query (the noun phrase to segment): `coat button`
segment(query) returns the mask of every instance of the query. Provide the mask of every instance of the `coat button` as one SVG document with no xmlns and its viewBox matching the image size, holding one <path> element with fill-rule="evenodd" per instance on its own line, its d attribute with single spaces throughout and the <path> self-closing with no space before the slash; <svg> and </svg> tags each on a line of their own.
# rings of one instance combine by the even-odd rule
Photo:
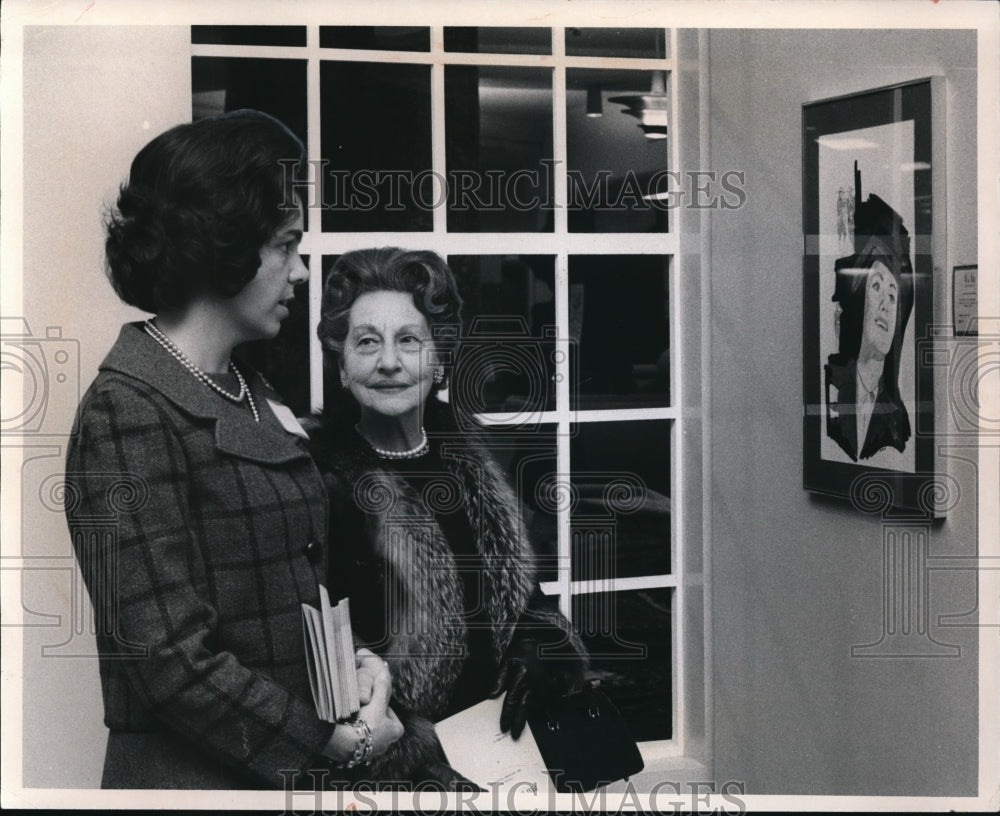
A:
<svg viewBox="0 0 1000 816">
<path fill-rule="evenodd" d="M 311 563 L 316 564 L 321 560 L 322 554 L 321 548 L 318 542 L 314 539 L 308 542 L 305 548 L 305 553 L 308 559 Z"/>
</svg>

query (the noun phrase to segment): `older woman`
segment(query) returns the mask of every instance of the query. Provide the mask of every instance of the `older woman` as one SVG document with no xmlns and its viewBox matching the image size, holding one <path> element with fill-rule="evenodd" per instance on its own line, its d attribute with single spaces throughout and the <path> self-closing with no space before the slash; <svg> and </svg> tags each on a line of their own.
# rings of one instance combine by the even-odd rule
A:
<svg viewBox="0 0 1000 816">
<path fill-rule="evenodd" d="M 106 248 L 109 277 L 122 300 L 156 316 L 124 327 L 82 401 L 68 451 L 66 511 L 73 542 L 95 609 L 106 725 L 110 728 L 102 784 L 105 788 L 261 788 L 310 783 L 331 770 L 383 752 L 403 731 L 388 704 L 391 680 L 382 661 L 368 652 L 357 661 L 363 707 L 356 723 L 336 725 L 319 720 L 310 697 L 301 621 L 301 603 L 318 604 L 318 584 L 326 580 L 327 496 L 294 418 L 263 378 L 232 356 L 238 343 L 276 336 L 296 285 L 309 277 L 296 249 L 302 236 L 302 215 L 280 161 L 302 159 L 302 144 L 281 123 L 259 112 L 242 111 L 172 128 L 138 152 L 109 221 Z"/>
<path fill-rule="evenodd" d="M 460 298 L 450 268 L 433 252 L 383 248 L 346 253 L 335 262 L 324 287 L 319 337 L 346 397 L 329 411 L 313 434 L 314 454 L 332 492 L 332 527 L 337 533 L 331 553 L 331 584 L 350 597 L 356 635 L 389 663 L 393 676 L 393 703 L 407 731 L 372 768 L 373 778 L 416 781 L 449 776 L 431 723 L 506 689 L 499 727 L 519 737 L 532 706 L 581 685 L 586 661 L 582 646 L 558 612 L 548 609 L 533 580 L 531 552 L 513 491 L 482 440 L 435 395 L 446 382 L 460 332 Z"/>
<path fill-rule="evenodd" d="M 837 305 L 838 353 L 829 356 L 826 367 L 827 401 L 827 434 L 855 461 L 869 458 L 888 446 L 902 452 L 911 434 L 908 412 L 899 392 L 898 379 L 903 337 L 913 303 L 913 275 L 909 257 L 909 236 L 900 216 L 876 195 L 870 195 L 865 203 L 856 206 L 857 252 L 836 262 L 835 290 L 833 298 Z"/>
</svg>

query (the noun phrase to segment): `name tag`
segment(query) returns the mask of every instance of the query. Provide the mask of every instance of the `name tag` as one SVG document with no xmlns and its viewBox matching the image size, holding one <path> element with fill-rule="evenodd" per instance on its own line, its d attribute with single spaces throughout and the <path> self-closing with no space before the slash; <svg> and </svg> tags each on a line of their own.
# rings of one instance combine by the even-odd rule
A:
<svg viewBox="0 0 1000 816">
<path fill-rule="evenodd" d="M 267 399 L 267 402 L 273 413 L 285 430 L 302 438 L 309 439 L 308 435 L 296 418 L 292 412 L 286 405 Z"/>
</svg>

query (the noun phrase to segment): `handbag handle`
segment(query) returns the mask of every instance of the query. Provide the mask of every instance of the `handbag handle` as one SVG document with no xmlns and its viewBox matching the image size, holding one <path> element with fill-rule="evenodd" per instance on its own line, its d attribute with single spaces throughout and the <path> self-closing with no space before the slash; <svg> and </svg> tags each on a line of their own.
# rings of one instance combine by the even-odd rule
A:
<svg viewBox="0 0 1000 816">
<path fill-rule="evenodd" d="M 642 757 L 625 721 L 613 702 L 599 687 L 599 681 L 591 680 L 579 691 L 564 696 L 540 709 L 529 723 L 534 730 L 537 744 L 558 792 L 570 792 L 578 790 L 592 790 L 616 780 L 625 779 L 643 769 Z"/>
<path fill-rule="evenodd" d="M 599 698 L 594 692 L 600 687 L 600 679 L 592 679 L 585 684 L 584 688 L 574 694 L 570 694 L 562 699 L 568 701 L 575 697 L 580 698 L 585 703 L 588 719 L 598 719 L 601 715 Z M 546 727 L 551 732 L 556 732 L 560 730 L 560 725 L 558 716 L 550 706 L 546 706 Z"/>
</svg>

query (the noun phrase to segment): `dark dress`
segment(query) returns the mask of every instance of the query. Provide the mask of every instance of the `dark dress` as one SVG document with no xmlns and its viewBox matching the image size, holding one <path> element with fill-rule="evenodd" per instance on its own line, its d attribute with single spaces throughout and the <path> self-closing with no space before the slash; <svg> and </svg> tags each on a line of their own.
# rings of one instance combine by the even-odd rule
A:
<svg viewBox="0 0 1000 816">
<path fill-rule="evenodd" d="M 476 549 L 472 527 L 462 505 L 439 506 L 428 511 L 448 543 L 460 581 L 462 600 L 462 620 L 465 630 L 465 653 L 453 692 L 438 718 L 446 717 L 484 699 L 493 689 L 499 668 L 491 640 L 491 626 L 484 602 L 483 557 Z M 386 611 L 389 596 L 401 592 L 401 583 L 391 564 L 371 551 L 364 533 L 364 514 L 355 502 L 338 505 L 332 527 L 342 532 L 338 537 L 342 544 L 332 549 L 330 561 L 330 585 L 337 597 L 350 597 L 356 633 L 362 644 L 383 652 L 392 635 Z M 441 459 L 439 443 L 433 442 L 427 454 L 418 458 L 403 460 L 385 460 L 383 466 L 386 472 L 398 476 L 418 495 L 434 488 L 435 482 L 442 486 L 448 473 Z"/>
<path fill-rule="evenodd" d="M 393 708 L 402 718 L 406 732 L 371 768 L 374 778 L 419 780 L 422 767 L 444 760 L 432 724 L 487 697 L 494 689 L 509 648 L 528 637 L 560 645 L 585 664 L 585 649 L 553 602 L 540 594 L 534 574 L 534 559 L 516 497 L 500 467 L 476 432 L 454 428 L 448 408 L 430 400 L 424 417 L 431 444 L 428 454 L 408 461 L 379 458 L 344 417 L 318 418 L 310 427 L 312 450 L 331 494 L 331 541 L 329 582 L 332 598 L 349 597 L 354 631 L 359 640 L 385 659 L 393 676 Z M 568 657 L 564 653 L 558 665 L 567 667 Z"/>
<path fill-rule="evenodd" d="M 835 355 L 826 366 L 827 398 L 827 435 L 841 447 L 852 460 L 867 459 L 886 447 L 892 447 L 902 453 L 911 434 L 910 424 L 907 411 L 901 400 L 892 398 L 885 387 L 884 374 L 876 388 L 877 393 L 865 439 L 859 452 L 857 442 L 857 406 L 856 361 L 852 359 L 842 366 L 834 361 Z M 831 397 L 831 389 L 837 389 L 836 400 Z"/>
</svg>

